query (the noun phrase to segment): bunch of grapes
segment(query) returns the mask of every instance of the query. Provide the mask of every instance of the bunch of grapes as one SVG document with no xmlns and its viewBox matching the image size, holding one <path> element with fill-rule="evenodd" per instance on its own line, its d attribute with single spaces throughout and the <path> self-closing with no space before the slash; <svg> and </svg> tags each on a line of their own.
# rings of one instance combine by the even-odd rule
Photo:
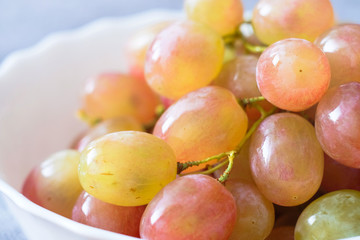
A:
<svg viewBox="0 0 360 240">
<path fill-rule="evenodd" d="M 360 236 L 360 24 L 335 25 L 333 8 L 329 0 L 260 0 L 253 11 L 251 19 L 244 20 L 241 0 L 185 0 L 186 19 L 174 22 L 162 22 L 134 35 L 128 45 L 129 73 L 102 73 L 90 79 L 84 88 L 83 106 L 77 115 L 92 127 L 70 149 L 61 151 L 53 155 L 30 173 L 23 187 L 23 194 L 34 202 L 50 210 L 84 224 L 148 240 L 185 240 L 194 239 L 198 240 L 335 239 Z"/>
</svg>

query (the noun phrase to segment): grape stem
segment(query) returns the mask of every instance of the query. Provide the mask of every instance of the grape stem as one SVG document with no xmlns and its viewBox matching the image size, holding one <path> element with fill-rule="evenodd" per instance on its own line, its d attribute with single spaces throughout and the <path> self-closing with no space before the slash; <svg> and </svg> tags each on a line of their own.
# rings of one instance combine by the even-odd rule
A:
<svg viewBox="0 0 360 240">
<path fill-rule="evenodd" d="M 239 102 L 242 106 L 248 105 L 249 104 L 254 103 L 265 100 L 266 99 L 262 96 L 257 96 L 259 97 L 246 98 L 240 99 Z"/>
</svg>

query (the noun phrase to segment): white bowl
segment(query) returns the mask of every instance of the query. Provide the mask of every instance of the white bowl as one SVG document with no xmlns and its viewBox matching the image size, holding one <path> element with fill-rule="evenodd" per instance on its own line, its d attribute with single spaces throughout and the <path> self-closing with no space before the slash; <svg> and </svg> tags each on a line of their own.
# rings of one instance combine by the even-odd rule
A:
<svg viewBox="0 0 360 240">
<path fill-rule="evenodd" d="M 181 13 L 167 10 L 154 10 L 122 18 L 102 19 L 76 30 L 51 35 L 34 47 L 14 53 L 6 59 L 0 67 L 0 178 L 0 190 L 4 195 L 9 208 L 20 224 L 26 236 L 31 240 L 49 239 L 53 240 L 110 239 L 136 239 L 127 236 L 87 226 L 73 221 L 49 211 L 31 202 L 19 192 L 25 178 L 32 168 L 56 151 L 68 148 L 77 135 L 87 127 L 74 116 L 79 106 L 79 94 L 87 77 L 106 71 L 127 71 L 127 65 L 124 56 L 124 44 L 132 33 L 150 24 L 164 20 L 177 19 L 181 17 Z"/>
</svg>

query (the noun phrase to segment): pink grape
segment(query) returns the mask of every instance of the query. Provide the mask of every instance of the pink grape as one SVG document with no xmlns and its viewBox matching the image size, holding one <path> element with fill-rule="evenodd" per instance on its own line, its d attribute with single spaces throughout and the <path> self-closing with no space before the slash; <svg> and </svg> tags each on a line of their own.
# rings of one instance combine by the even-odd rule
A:
<svg viewBox="0 0 360 240">
<path fill-rule="evenodd" d="M 224 52 L 224 44 L 220 36 L 206 25 L 188 20 L 175 23 L 166 28 L 158 35 L 148 50 L 145 65 L 145 73 L 146 81 L 153 90 L 162 96 L 172 99 L 177 99 L 190 92 L 205 86 L 209 84 L 219 73 L 222 65 Z"/>
<path fill-rule="evenodd" d="M 317 108 L 315 120 L 316 133 L 320 143 L 325 152 L 333 159 L 349 167 L 360 168 L 360 88 L 360 82 L 350 82 L 330 89 L 326 95 L 320 101 Z"/>
<path fill-rule="evenodd" d="M 236 206 L 234 198 L 226 188 L 214 179 L 205 175 L 190 175 L 178 178 L 163 188 L 153 199 L 148 205 L 141 220 L 140 231 L 141 238 L 147 240 L 206 240 L 211 239 L 224 240 L 228 239 L 233 229 L 236 219 Z"/>
<path fill-rule="evenodd" d="M 323 52 L 311 42 L 301 39 L 287 39 L 275 43 L 265 50 L 260 57 L 257 66 L 256 78 L 259 89 L 262 95 L 272 104 L 282 109 L 296 112 L 304 110 L 310 107 L 318 102 L 328 89 L 331 75 L 329 61 Z"/>
<path fill-rule="evenodd" d="M 318 36 L 331 27 L 334 23 L 334 14 L 331 2 L 328 0 L 260 0 L 255 7 L 253 11 L 253 17 L 252 21 L 257 37 L 264 43 L 269 45 L 283 39 L 290 38 L 301 38 L 310 41 L 314 41 Z"/>
<path fill-rule="evenodd" d="M 174 151 L 178 162 L 195 161 L 201 160 L 223 152 L 229 151 L 234 149 L 244 136 L 247 129 L 247 118 L 245 113 L 236 100 L 234 96 L 230 91 L 220 87 L 212 86 L 208 86 L 187 94 L 167 109 L 157 122 L 154 129 L 153 134 L 168 143 Z M 186 171 L 192 171 L 204 168 L 207 164 L 191 168 Z M 209 164 L 215 164 L 216 160 L 208 163 Z"/>
<path fill-rule="evenodd" d="M 272 202 L 282 206 L 295 206 L 303 203 L 310 199 L 318 190 L 323 176 L 324 160 L 324 154 L 316 137 L 314 127 L 307 121 L 303 118 L 293 113 L 279 113 L 270 116 L 263 121 L 253 135 L 251 141 L 249 153 L 250 155 L 250 164 L 253 178 L 260 191 Z"/>
<path fill-rule="evenodd" d="M 338 86 L 344 83 L 355 81 L 360 82 L 360 24 L 344 24 L 336 26 L 324 33 L 316 39 L 315 43 L 326 55 L 329 60 L 331 68 L 331 78 L 330 87 Z"/>
<path fill-rule="evenodd" d="M 230 236 L 229 240 L 252 240 L 263 239 L 269 235 L 273 227 L 275 219 L 274 208 L 273 204 L 260 193 L 255 184 L 249 181 L 245 180 L 231 180 L 226 182 L 226 187 L 233 195 L 235 199 L 237 207 L 237 218 L 234 230 Z"/>
<path fill-rule="evenodd" d="M 80 152 L 73 150 L 63 150 L 53 154 L 30 172 L 25 181 L 22 188 L 22 192 L 28 199 L 41 206 L 56 213 L 66 217 L 71 218 L 72 209 L 78 197 L 82 191 L 82 188 L 79 181 L 77 171 L 78 165 L 80 161 Z"/>
<path fill-rule="evenodd" d="M 91 226 L 135 237 L 140 237 L 139 232 L 140 222 L 142 215 L 145 210 L 146 206 L 126 207 L 119 206 L 108 203 L 102 201 L 97 199 L 89 194 L 87 192 L 83 191 L 77 200 L 72 212 L 72 219 L 78 222 Z"/>
</svg>

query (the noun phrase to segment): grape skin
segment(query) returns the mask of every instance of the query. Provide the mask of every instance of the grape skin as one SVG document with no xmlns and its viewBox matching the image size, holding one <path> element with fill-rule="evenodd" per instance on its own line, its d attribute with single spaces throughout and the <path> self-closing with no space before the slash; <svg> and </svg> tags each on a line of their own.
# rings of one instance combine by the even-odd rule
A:
<svg viewBox="0 0 360 240">
<path fill-rule="evenodd" d="M 255 7 L 253 11 L 253 24 L 256 35 L 262 42 L 268 45 L 272 44 L 280 40 L 288 38 L 298 38 L 305 39 L 312 42 L 321 34 L 334 25 L 334 14 L 331 2 L 327 0 L 260 0 Z"/>
<path fill-rule="evenodd" d="M 147 53 L 145 67 L 145 73 L 146 81 L 152 89 L 160 95 L 172 99 L 177 99 L 190 92 L 205 86 L 209 84 L 218 74 L 222 66 L 224 51 L 224 44 L 220 36 L 214 31 L 205 25 L 200 23 L 187 20 L 174 23 L 162 31 L 156 38 L 150 47 Z"/>
<path fill-rule="evenodd" d="M 141 220 L 140 231 L 141 238 L 147 240 L 206 240 L 210 239 L 223 240 L 227 240 L 232 232 L 236 219 L 236 206 L 234 198 L 226 188 L 214 179 L 206 175 L 190 175 L 178 178 L 169 184 L 160 191 L 149 204 L 146 209 Z"/>
<path fill-rule="evenodd" d="M 321 35 L 316 39 L 315 43 L 326 55 L 329 60 L 331 68 L 331 78 L 330 87 L 334 87 L 346 83 L 355 81 L 360 82 L 360 24 L 343 24 L 334 27 Z"/>
<path fill-rule="evenodd" d="M 147 204 L 164 186 L 176 178 L 177 168 L 176 158 L 172 149 L 162 140 L 150 134 L 141 132 L 131 131 L 122 131 L 108 134 L 92 142 L 82 151 L 79 169 L 79 178 L 84 190 L 102 201 L 122 206 L 138 206 Z"/>
<path fill-rule="evenodd" d="M 146 206 L 124 207 L 115 205 L 108 203 L 102 201 L 97 199 L 86 192 L 84 190 L 80 195 L 73 209 L 72 214 L 72 220 L 91 226 L 135 237 L 140 237 L 139 230 L 140 222 L 142 215 L 145 210 Z"/>
<path fill-rule="evenodd" d="M 303 203 L 310 199 L 316 192 L 320 185 L 323 174 L 324 162 L 324 154 L 316 137 L 314 128 L 311 124 L 301 117 L 292 113 L 279 113 L 270 116 L 263 121 L 253 135 L 251 139 L 249 154 L 250 154 L 250 165 L 253 178 L 260 191 L 272 202 L 282 206 L 295 206 Z"/>
<path fill-rule="evenodd" d="M 333 159 L 349 167 L 360 168 L 360 88 L 360 82 L 350 82 L 331 89 L 321 100 L 318 105 L 315 118 L 315 122 L 316 134 L 323 149 Z"/>
<path fill-rule="evenodd" d="M 329 62 L 324 53 L 316 46 L 311 42 L 301 39 L 292 38 L 279 41 L 267 48 L 261 55 L 257 65 L 256 79 L 258 87 L 262 95 L 272 104 L 282 109 L 296 112 L 304 110 L 310 107 L 318 102 L 327 90 L 330 82 L 331 75 Z"/>
</svg>

